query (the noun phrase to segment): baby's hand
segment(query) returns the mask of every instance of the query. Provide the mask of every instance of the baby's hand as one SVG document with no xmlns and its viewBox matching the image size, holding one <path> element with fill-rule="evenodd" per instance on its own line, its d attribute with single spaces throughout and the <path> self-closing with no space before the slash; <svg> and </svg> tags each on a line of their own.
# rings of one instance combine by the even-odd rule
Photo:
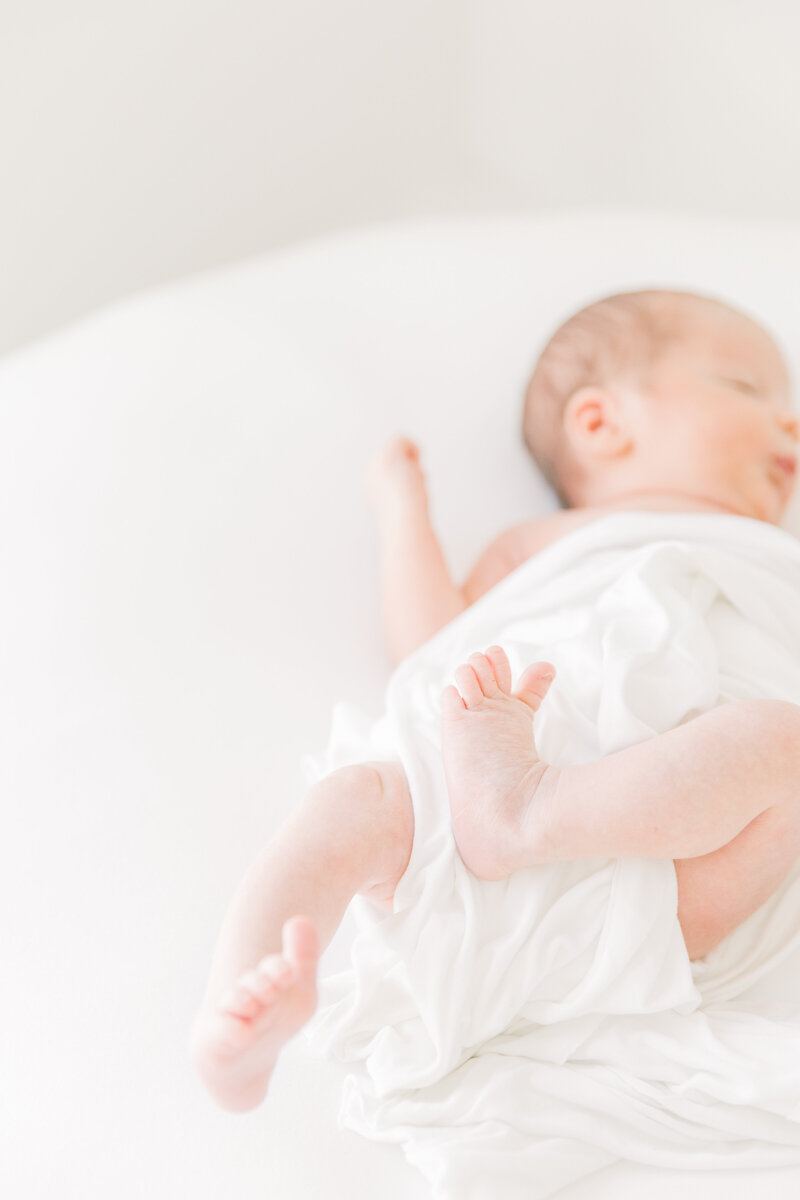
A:
<svg viewBox="0 0 800 1200">
<path fill-rule="evenodd" d="M 424 476 L 419 464 L 420 452 L 417 444 L 402 436 L 397 436 L 386 443 L 370 462 L 365 478 L 365 485 L 368 497 L 374 509 L 381 513 L 388 506 L 410 503 L 415 504 L 420 503 L 427 508 L 427 494 Z"/>
</svg>

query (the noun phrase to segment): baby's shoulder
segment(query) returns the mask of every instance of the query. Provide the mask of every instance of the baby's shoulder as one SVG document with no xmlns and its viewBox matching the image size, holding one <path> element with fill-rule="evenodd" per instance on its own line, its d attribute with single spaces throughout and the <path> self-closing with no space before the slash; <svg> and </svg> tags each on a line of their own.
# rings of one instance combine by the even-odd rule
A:
<svg viewBox="0 0 800 1200">
<path fill-rule="evenodd" d="M 506 535 L 509 551 L 518 566 L 548 546 L 597 517 L 597 510 L 592 508 L 562 510 L 518 524 L 507 530 Z"/>
<path fill-rule="evenodd" d="M 509 527 L 500 534 L 482 554 L 462 586 L 463 594 L 467 604 L 472 604 L 514 570 L 543 549 L 596 516 L 596 510 L 580 509 L 576 510 L 563 510 Z"/>
</svg>

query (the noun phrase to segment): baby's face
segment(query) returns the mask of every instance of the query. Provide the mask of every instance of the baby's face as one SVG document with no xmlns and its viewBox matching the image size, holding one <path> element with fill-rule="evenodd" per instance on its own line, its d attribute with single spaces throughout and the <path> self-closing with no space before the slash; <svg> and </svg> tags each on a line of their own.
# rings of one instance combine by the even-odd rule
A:
<svg viewBox="0 0 800 1200">
<path fill-rule="evenodd" d="M 791 380 L 780 350 L 765 331 L 739 314 L 706 309 L 691 321 L 691 333 L 669 349 L 655 366 L 645 400 L 637 409 L 638 434 L 649 451 L 651 469 L 658 475 L 658 482 L 710 499 L 751 517 L 778 523 L 794 490 L 797 464 L 798 418 L 791 406 Z"/>
</svg>

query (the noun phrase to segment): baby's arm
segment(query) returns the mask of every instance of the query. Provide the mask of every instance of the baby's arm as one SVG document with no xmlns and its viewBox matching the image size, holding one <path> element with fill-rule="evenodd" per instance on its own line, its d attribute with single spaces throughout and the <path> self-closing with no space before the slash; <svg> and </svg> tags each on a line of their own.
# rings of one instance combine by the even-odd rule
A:
<svg viewBox="0 0 800 1200">
<path fill-rule="evenodd" d="M 479 559 L 463 586 L 457 586 L 451 578 L 440 543 L 432 527 L 424 477 L 419 464 L 419 448 L 407 438 L 397 437 L 388 443 L 371 462 L 366 479 L 368 495 L 378 520 L 381 545 L 381 585 L 385 632 L 390 655 L 395 665 L 478 599 L 517 565 L 509 535 L 501 535 Z"/>
</svg>

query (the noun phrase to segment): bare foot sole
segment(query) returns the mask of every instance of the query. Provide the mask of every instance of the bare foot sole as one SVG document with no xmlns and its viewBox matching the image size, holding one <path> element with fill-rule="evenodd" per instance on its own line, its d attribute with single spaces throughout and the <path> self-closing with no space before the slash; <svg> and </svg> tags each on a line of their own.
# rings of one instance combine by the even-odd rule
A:
<svg viewBox="0 0 800 1200">
<path fill-rule="evenodd" d="M 284 924 L 282 934 L 282 952 L 264 957 L 256 967 L 239 978 L 217 1007 L 202 1011 L 191 1035 L 191 1053 L 195 1066 L 212 1095 L 221 1106 L 232 1111 L 248 1111 L 263 1101 L 280 1050 L 312 1016 L 317 1006 L 316 970 L 319 957 L 319 944 L 315 927 L 307 917 L 295 916 Z"/>
<path fill-rule="evenodd" d="M 521 867 L 547 861 L 545 796 L 551 789 L 541 785 L 553 768 L 539 758 L 534 740 L 533 719 L 546 695 L 556 671 L 551 663 L 537 662 L 524 671 L 517 691 L 512 694 L 512 672 L 507 656 L 500 646 L 491 646 L 485 654 L 475 653 L 454 672 L 457 687 L 450 685 L 442 692 L 442 751 L 456 845 L 466 866 L 481 879 L 502 880 Z"/>
</svg>

